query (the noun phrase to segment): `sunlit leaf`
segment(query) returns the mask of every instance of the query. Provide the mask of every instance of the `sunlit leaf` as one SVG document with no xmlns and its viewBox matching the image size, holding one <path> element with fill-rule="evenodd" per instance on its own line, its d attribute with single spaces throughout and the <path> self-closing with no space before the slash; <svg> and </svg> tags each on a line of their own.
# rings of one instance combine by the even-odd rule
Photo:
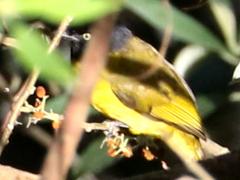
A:
<svg viewBox="0 0 240 180">
<path fill-rule="evenodd" d="M 174 60 L 174 66 L 177 72 L 183 77 L 184 77 L 188 70 L 192 68 L 192 66 L 201 60 L 207 53 L 206 49 L 202 48 L 204 47 L 194 45 L 190 45 L 184 48 L 180 51 L 179 52 Z"/>
<path fill-rule="evenodd" d="M 237 47 L 237 29 L 235 16 L 233 11 L 230 7 L 223 3 L 219 1 L 211 1 L 210 6 L 217 22 L 228 46 L 232 52 L 238 55 L 240 52 L 238 52 Z"/>
<path fill-rule="evenodd" d="M 70 64 L 59 55 L 55 52 L 48 54 L 47 51 L 48 46 L 47 44 L 40 35 L 40 34 L 26 26 L 18 24 L 15 24 L 13 28 L 11 28 L 11 32 L 13 36 L 17 38 L 17 49 L 14 51 L 17 58 L 16 58 L 28 71 L 35 67 L 39 68 L 41 71 L 41 76 L 46 80 L 53 80 L 57 82 L 62 85 L 65 85 L 70 82 L 74 79 L 74 74 L 70 65 Z"/>
<path fill-rule="evenodd" d="M 236 67 L 233 74 L 233 80 L 235 80 L 240 79 L 240 62 Z"/>
<path fill-rule="evenodd" d="M 200 45 L 210 50 L 219 51 L 225 51 L 225 48 L 221 41 L 206 28 L 201 24 L 189 16 L 185 14 L 173 7 L 168 7 L 159 0 L 126 0 L 125 6 L 130 9 L 156 28 L 159 29 L 164 29 L 168 25 L 173 25 L 173 34 L 178 38 L 184 41 Z"/>
<path fill-rule="evenodd" d="M 74 23 L 82 24 L 99 18 L 110 13 L 118 11 L 121 6 L 121 0 L 70 0 L 72 1 L 64 0 L 43 0 L 45 1 L 39 0 L 31 0 L 25 1 L 27 0 L 2 0 L 0 3 L 0 14 L 6 16 L 15 16 L 19 15 L 23 16 L 27 16 L 31 18 L 41 18 L 48 21 L 55 23 L 59 23 L 64 17 L 68 15 L 74 17 Z"/>
</svg>

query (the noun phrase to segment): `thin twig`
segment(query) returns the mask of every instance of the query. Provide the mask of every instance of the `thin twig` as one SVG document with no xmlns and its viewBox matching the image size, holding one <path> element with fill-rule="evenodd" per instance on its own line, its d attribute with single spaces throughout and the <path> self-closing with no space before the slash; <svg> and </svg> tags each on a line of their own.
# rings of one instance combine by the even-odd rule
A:
<svg viewBox="0 0 240 180">
<path fill-rule="evenodd" d="M 201 165 L 207 169 L 215 178 L 216 179 L 240 179 L 239 167 L 240 165 L 240 151 L 236 151 L 229 154 L 222 155 L 214 158 L 200 161 Z M 173 167 L 166 171 L 161 170 L 150 172 L 149 172 L 126 178 L 122 178 L 122 180 L 132 180 L 153 179 L 177 179 L 181 180 L 188 179 L 196 179 L 186 167 L 180 164 Z M 232 168 L 227 168 L 230 167 Z"/>
<path fill-rule="evenodd" d="M 48 53 L 51 53 L 59 44 L 62 37 L 62 36 L 66 30 L 66 29 L 69 25 L 73 19 L 73 17 L 71 16 L 67 16 L 62 22 L 59 27 L 56 34 L 55 35 L 50 46 L 48 50 Z"/>
<path fill-rule="evenodd" d="M 16 48 L 16 39 L 10 37 L 6 37 L 1 34 L 0 33 L 0 37 L 1 41 L 0 39 L 1 44 L 2 44 L 9 47 Z"/>
<path fill-rule="evenodd" d="M 4 123 L 1 128 L 0 137 L 1 137 L 0 142 L 0 156 L 8 141 L 10 136 L 16 124 L 18 124 L 17 119 L 17 118 L 21 112 L 20 111 L 22 106 L 29 96 L 33 93 L 34 87 L 40 72 L 37 68 L 34 68 L 33 70 L 17 94 L 14 96 L 12 105 L 10 110 L 7 114 L 4 120 Z M 59 42 L 60 42 L 61 34 L 65 31 L 68 26 L 70 22 L 70 18 L 66 17 L 62 22 L 59 28 L 60 29 L 56 35 L 55 36 L 53 41 L 52 41 L 48 50 L 48 53 L 52 52 L 54 48 L 56 48 L 57 47 Z M 12 44 L 11 47 L 15 47 L 16 44 Z"/>
<path fill-rule="evenodd" d="M 167 50 L 168 50 L 171 39 L 172 31 L 173 29 L 171 28 L 173 28 L 171 24 L 168 24 L 165 28 L 163 33 L 163 37 L 161 45 L 159 51 L 160 54 L 164 57 L 166 56 Z"/>
<path fill-rule="evenodd" d="M 170 147 L 174 152 L 174 153 L 178 155 L 178 156 L 182 161 L 189 171 L 193 173 L 197 177 L 200 179 L 209 180 L 214 180 L 214 178 L 204 169 L 202 165 L 200 165 L 197 161 L 191 160 L 193 161 L 185 159 L 188 158 L 184 156 L 176 150 L 175 151 L 174 147 Z"/>
<path fill-rule="evenodd" d="M 83 127 L 86 132 L 90 132 L 94 130 L 106 131 L 109 130 L 109 126 L 106 126 L 108 125 L 103 123 L 105 122 L 101 123 L 89 123 L 85 122 L 83 125 Z"/>
<path fill-rule="evenodd" d="M 115 15 L 111 15 L 104 18 L 95 23 L 92 28 L 91 31 L 92 38 L 88 44 L 85 52 L 82 59 L 82 64 L 80 73 L 74 88 L 74 90 L 66 110 L 65 113 L 65 119 L 62 124 L 59 130 L 56 138 L 52 145 L 48 154 L 42 170 L 42 179 L 48 180 L 55 179 L 64 179 L 71 164 L 75 155 L 75 152 L 82 133 L 85 120 L 86 120 L 89 106 L 91 93 L 95 83 L 97 81 L 99 73 L 103 69 L 107 55 L 112 30 L 115 19 Z"/>
<path fill-rule="evenodd" d="M 164 30 L 163 35 L 163 37 L 160 48 L 159 49 L 159 53 L 164 57 L 165 57 L 171 40 L 171 38 L 173 27 L 173 22 L 172 11 L 171 6 L 169 0 L 167 0 L 163 1 L 163 2 L 167 9 L 168 7 L 168 23 Z"/>
<path fill-rule="evenodd" d="M 8 112 L 5 118 L 4 123 L 1 130 L 0 149 L 0 154 L 1 154 L 6 144 L 8 144 L 8 140 L 14 128 L 17 123 L 17 118 L 20 113 L 20 110 L 23 104 L 29 96 L 30 95 L 31 95 L 33 91 L 32 90 L 37 79 L 39 72 L 40 71 L 34 70 L 24 84 L 17 95 L 17 96 L 14 97 L 14 101 L 15 100 L 12 104 L 11 110 Z"/>
</svg>

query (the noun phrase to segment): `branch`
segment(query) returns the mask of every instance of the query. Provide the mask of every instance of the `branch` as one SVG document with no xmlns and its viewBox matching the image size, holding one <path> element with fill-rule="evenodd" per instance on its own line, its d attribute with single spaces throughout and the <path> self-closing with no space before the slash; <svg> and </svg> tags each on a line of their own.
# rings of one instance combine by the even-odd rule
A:
<svg viewBox="0 0 240 180">
<path fill-rule="evenodd" d="M 21 170 L 8 166 L 0 165 L 0 179 L 6 179 L 4 180 L 8 179 L 23 180 L 39 180 L 40 177 L 38 175 L 34 174 Z"/>
<path fill-rule="evenodd" d="M 214 158 L 201 161 L 200 160 L 200 164 L 210 172 L 214 178 L 215 179 L 232 179 L 230 178 L 239 179 L 240 177 L 239 173 L 240 161 L 240 152 L 233 152 L 233 153 L 220 156 Z M 121 180 L 132 180 L 153 179 L 193 179 L 195 178 L 192 174 L 187 168 L 182 165 L 181 165 L 173 167 L 169 170 L 165 171 L 164 170 L 147 173 L 130 177 Z"/>
<path fill-rule="evenodd" d="M 159 49 L 159 53 L 164 57 L 166 56 L 167 50 L 168 50 L 171 39 L 173 28 L 173 21 L 172 8 L 170 3 L 169 0 L 167 0 L 163 1 L 164 4 L 163 5 L 167 8 L 169 13 L 168 14 L 168 18 L 167 16 L 168 20 L 169 18 L 168 23 L 164 30 L 163 35 L 162 41 L 161 45 Z"/>
<path fill-rule="evenodd" d="M 42 178 L 47 180 L 56 179 L 64 179 L 71 164 L 73 160 L 78 143 L 81 138 L 82 133 L 85 120 L 86 120 L 89 106 L 91 93 L 94 86 L 98 78 L 99 73 L 103 68 L 105 64 L 105 60 L 107 56 L 111 34 L 115 19 L 115 15 L 111 15 L 104 18 L 100 20 L 94 24 L 91 30 L 91 39 L 83 56 L 82 61 L 81 70 L 76 82 L 72 95 L 67 108 L 65 112 L 65 118 L 62 124 L 54 141 L 51 146 L 48 154 L 44 163 L 42 171 Z"/>
<path fill-rule="evenodd" d="M 62 37 L 62 36 L 73 19 L 73 17 L 71 16 L 67 16 L 61 23 L 57 31 L 57 32 L 54 37 L 51 44 L 50 45 L 48 51 L 48 53 L 51 53 L 59 44 Z"/>
<path fill-rule="evenodd" d="M 1 128 L 0 137 L 1 135 L 0 144 L 0 156 L 4 148 L 8 143 L 8 140 L 16 124 L 17 125 L 18 124 L 17 119 L 17 118 L 20 113 L 21 108 L 24 103 L 29 96 L 30 95 L 33 93 L 34 85 L 37 79 L 39 72 L 36 70 L 34 70 L 30 75 L 23 85 L 18 93 L 14 96 L 10 111 L 7 114 L 3 122 L 4 122 Z"/>
</svg>

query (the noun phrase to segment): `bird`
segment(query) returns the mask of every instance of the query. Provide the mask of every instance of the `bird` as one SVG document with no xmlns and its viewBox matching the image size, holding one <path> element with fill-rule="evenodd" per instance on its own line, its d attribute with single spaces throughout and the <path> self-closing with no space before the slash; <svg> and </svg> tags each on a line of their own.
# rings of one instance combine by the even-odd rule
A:
<svg viewBox="0 0 240 180">
<path fill-rule="evenodd" d="M 125 26 L 117 26 L 113 32 L 106 67 L 101 73 L 99 78 L 93 90 L 91 98 L 91 104 L 97 111 L 114 120 L 125 124 L 133 135 L 144 135 L 160 139 L 173 149 L 175 152 L 180 153 L 184 157 L 195 160 L 199 160 L 203 158 L 203 151 L 200 143 L 200 139 L 206 139 L 202 126 L 200 116 L 196 106 L 195 99 L 192 92 L 183 78 L 179 76 L 172 65 L 155 49 L 151 45 L 137 37 Z"/>
</svg>

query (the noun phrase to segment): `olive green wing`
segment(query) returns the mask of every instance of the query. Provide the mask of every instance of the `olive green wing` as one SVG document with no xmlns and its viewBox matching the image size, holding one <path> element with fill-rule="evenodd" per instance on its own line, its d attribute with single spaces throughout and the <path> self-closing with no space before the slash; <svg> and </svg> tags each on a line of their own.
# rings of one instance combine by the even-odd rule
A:
<svg viewBox="0 0 240 180">
<path fill-rule="evenodd" d="M 177 128 L 194 135 L 200 138 L 205 139 L 204 133 L 202 132 L 201 125 L 201 120 L 196 109 L 195 105 L 188 99 L 175 94 L 173 90 L 170 90 L 173 92 L 166 92 L 170 91 L 169 87 L 165 84 L 160 85 L 160 90 L 150 86 L 141 83 L 135 80 L 128 77 L 118 77 L 117 82 L 113 81 L 111 86 L 114 93 L 119 99 L 122 102 L 127 106 L 146 116 L 150 117 L 153 120 L 162 121 Z"/>
<path fill-rule="evenodd" d="M 196 136 L 200 138 L 205 139 L 205 136 L 202 130 L 201 125 L 201 120 L 196 109 L 192 103 L 181 97 L 176 96 L 172 99 L 170 103 L 162 104 L 155 106 L 153 106 L 150 112 L 151 116 L 157 119 L 162 119 L 166 122 L 176 126 L 181 129 Z"/>
</svg>

